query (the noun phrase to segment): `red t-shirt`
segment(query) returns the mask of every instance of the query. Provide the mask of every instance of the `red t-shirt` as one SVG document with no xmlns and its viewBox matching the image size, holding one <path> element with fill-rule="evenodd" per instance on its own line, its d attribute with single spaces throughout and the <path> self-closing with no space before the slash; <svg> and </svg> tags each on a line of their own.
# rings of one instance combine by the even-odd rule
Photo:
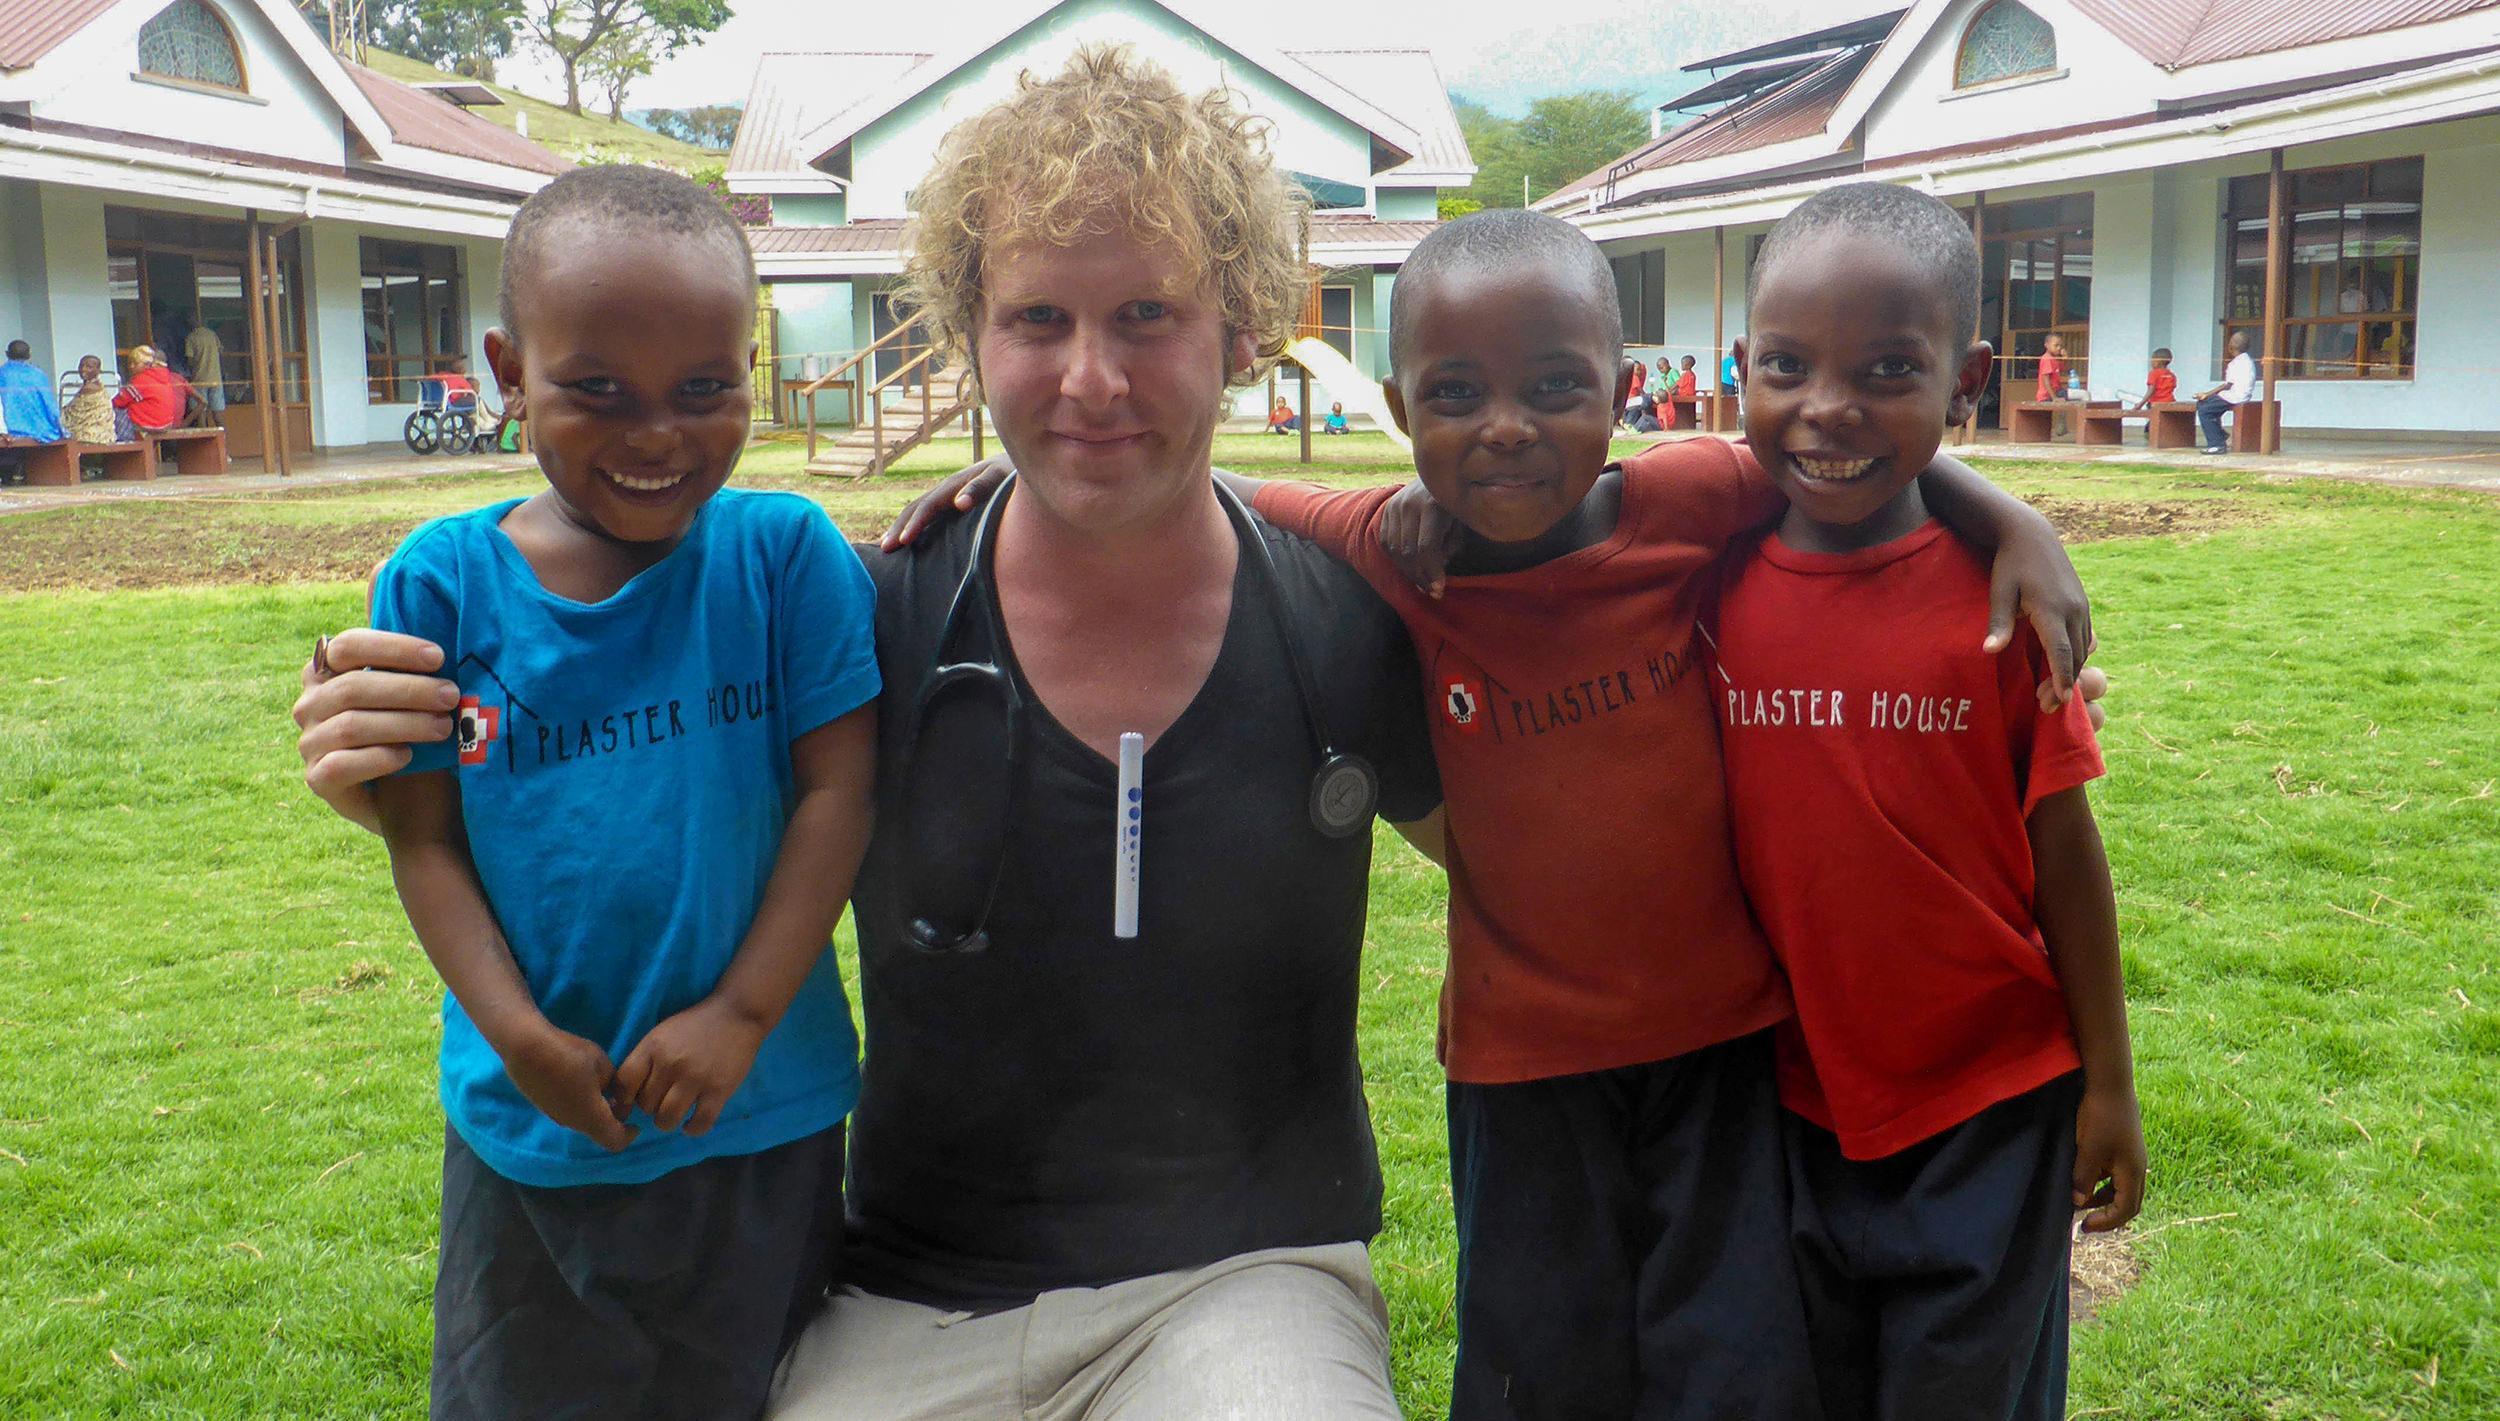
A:
<svg viewBox="0 0 2500 1421">
<path fill-rule="evenodd" d="M 2066 397 L 2065 387 L 2067 363 L 2057 356 L 2044 354 L 2040 359 L 2035 397 L 2037 402 L 2063 401 Z"/>
<path fill-rule="evenodd" d="M 112 403 L 128 410 L 135 425 L 147 430 L 165 430 L 178 424 L 186 411 L 188 385 L 167 366 L 155 365 L 134 372 Z"/>
<path fill-rule="evenodd" d="M 2175 372 L 2167 368 L 2152 368 L 2148 374 L 2148 401 L 2158 403 L 2175 401 L 2177 381 Z"/>
<path fill-rule="evenodd" d="M 1394 489 L 1339 491 L 1272 483 L 1257 498 L 1258 512 L 1351 563 L 1405 619 L 1419 654 L 1448 817 L 1450 961 L 1441 999 L 1440 1054 L 1451 1080 L 1505 1084 L 1663 1060 L 1763 1028 L 1789 1015 L 1788 995 L 1738 884 L 1696 616 L 1713 564 L 1731 540 L 1775 517 L 1782 500 L 1750 456 L 1721 440 L 1659 445 L 1624 462 L 1620 523 L 1606 541 L 1520 573 L 1451 578 L 1437 602 L 1405 583 L 1377 544 L 1378 515 Z"/>
<path fill-rule="evenodd" d="M 1754 557 L 1733 560 L 1718 615 L 1716 688 L 1737 853 L 1746 887 L 1790 979 L 1798 1016 L 1781 1041 L 1781 1097 L 1791 1110 L 1835 1132 L 1848 1158 L 1877 1158 L 1902 1149 L 2080 1066 L 2064 1001 L 2033 917 L 2034 875 L 2025 818 L 2043 797 L 2099 776 L 2103 768 L 2082 699 L 2044 717 L 2034 697 L 2046 660 L 2026 627 L 2015 649 L 1992 657 L 1979 651 L 1988 616 L 1989 569 L 1979 556 L 1933 521 L 1903 539 L 1850 554 L 1805 554 L 1769 536 Z"/>
<path fill-rule="evenodd" d="M 1675 398 L 1694 398 L 1697 390 L 1697 377 L 1693 370 L 1684 370 L 1679 377 L 1674 390 Z"/>
</svg>

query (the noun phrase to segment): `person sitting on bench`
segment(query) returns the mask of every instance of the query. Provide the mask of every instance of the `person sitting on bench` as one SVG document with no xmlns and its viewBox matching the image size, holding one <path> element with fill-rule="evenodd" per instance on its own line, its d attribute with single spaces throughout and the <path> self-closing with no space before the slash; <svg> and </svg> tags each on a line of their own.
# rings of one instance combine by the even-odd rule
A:
<svg viewBox="0 0 2500 1421">
<path fill-rule="evenodd" d="M 29 342 L 19 338 L 8 343 L 5 363 L 0 363 L 0 419 L 4 419 L 6 432 L 12 437 L 51 443 L 65 437 L 52 381 L 32 362 Z"/>
<path fill-rule="evenodd" d="M 181 425 L 190 401 L 190 386 L 170 368 L 155 347 L 142 344 L 131 349 L 129 356 L 132 371 L 121 392 L 113 397 L 115 407 L 127 411 L 134 426 L 140 433 L 157 433 Z"/>
<path fill-rule="evenodd" d="M 2174 402 L 2176 398 L 2177 376 L 2170 368 L 2173 357 L 2170 350 L 2165 347 L 2152 351 L 2146 394 L 2136 407 L 2140 409 L 2149 409 L 2156 405 Z"/>
<path fill-rule="evenodd" d="M 2202 435 L 2202 453 L 2219 456 L 2230 451 L 2223 431 L 2222 416 L 2254 399 L 2257 376 L 2256 362 L 2248 353 L 2250 342 L 2247 331 L 2234 331 L 2225 346 L 2228 354 L 2224 382 L 2200 395 L 2197 400 L 2197 415 Z M 2235 426 L 2239 416 L 2233 414 Z"/>
<path fill-rule="evenodd" d="M 81 357 L 76 370 L 78 385 L 64 407 L 62 416 L 68 437 L 84 444 L 106 444 L 128 441 L 128 435 L 117 439 L 117 415 L 124 420 L 128 417 L 114 408 L 102 379 L 102 366 L 99 356 L 91 354 Z"/>
</svg>

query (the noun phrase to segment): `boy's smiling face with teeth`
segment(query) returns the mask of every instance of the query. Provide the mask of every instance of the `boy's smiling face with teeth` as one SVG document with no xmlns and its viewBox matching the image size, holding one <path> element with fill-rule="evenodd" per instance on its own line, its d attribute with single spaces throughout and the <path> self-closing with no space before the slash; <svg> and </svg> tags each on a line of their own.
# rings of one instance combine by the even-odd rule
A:
<svg viewBox="0 0 2500 1421">
<path fill-rule="evenodd" d="M 681 234 L 637 232 L 622 241 L 608 228 L 577 220 L 562 240 L 544 243 L 516 311 L 521 338 L 499 330 L 487 336 L 488 354 L 505 389 L 520 386 L 533 444 L 556 508 L 568 523 L 616 543 L 672 546 L 729 476 L 750 430 L 753 298 L 736 261 L 725 259 L 718 242 Z"/>
<path fill-rule="evenodd" d="M 1987 347 L 1954 328 L 1954 301 L 1943 277 L 1894 242 L 1840 228 L 1804 234 L 1761 274 L 1748 315 L 1749 332 L 1734 347 L 1744 379 L 1744 429 L 1756 457 L 1792 503 L 1781 532 L 1790 542 L 1824 546 L 1868 546 L 1905 535 L 1926 518 L 1914 482 L 1936 455 L 1945 427 L 1967 419 L 1992 359 Z"/>
</svg>

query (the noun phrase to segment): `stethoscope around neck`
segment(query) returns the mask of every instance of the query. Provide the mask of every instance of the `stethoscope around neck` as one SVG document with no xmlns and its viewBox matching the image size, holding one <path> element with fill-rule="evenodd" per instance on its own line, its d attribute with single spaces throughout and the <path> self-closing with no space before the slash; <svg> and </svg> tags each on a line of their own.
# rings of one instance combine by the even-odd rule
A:
<svg viewBox="0 0 2500 1421">
<path fill-rule="evenodd" d="M 914 949 L 939 955 L 983 952 L 991 942 L 985 927 L 997 896 L 1022 778 L 1029 706 L 1013 675 L 998 663 L 999 650 L 1005 646 L 1003 615 L 989 570 L 999 529 L 999 515 L 1016 481 L 1012 474 L 989 496 L 978 517 L 972 552 L 951 599 L 934 653 L 936 662 L 915 697 L 900 767 L 906 934 Z M 963 928 L 950 928 L 922 912 L 912 881 L 913 819 L 919 797 L 912 794 L 923 733 L 938 702 L 963 695 L 996 699 L 1004 716 L 1005 746 L 999 769 L 1007 778 L 1002 822 L 977 910 Z M 1238 498 L 1218 480 L 1212 487 L 1241 543 L 1257 567 L 1268 612 L 1286 656 L 1317 765 L 1310 782 L 1306 809 L 1314 830 L 1339 840 L 1366 830 L 1379 802 L 1379 774 L 1365 758 L 1341 749 L 1328 724 L 1285 602 L 1282 580 L 1269 547 Z M 969 612 L 977 604 L 988 627 L 990 659 L 947 661 Z"/>
</svg>

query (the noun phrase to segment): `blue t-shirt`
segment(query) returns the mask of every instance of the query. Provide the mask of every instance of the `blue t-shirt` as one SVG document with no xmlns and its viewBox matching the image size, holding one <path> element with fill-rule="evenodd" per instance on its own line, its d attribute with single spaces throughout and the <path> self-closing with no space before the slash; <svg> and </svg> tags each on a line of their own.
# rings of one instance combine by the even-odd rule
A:
<svg viewBox="0 0 2500 1421">
<path fill-rule="evenodd" d="M 5 420 L 5 432 L 16 437 L 55 442 L 64 438 L 55 386 L 48 376 L 29 361 L 9 360 L 0 363 L 0 420 Z"/>
<path fill-rule="evenodd" d="M 873 649 L 874 589 L 860 561 L 818 506 L 796 495 L 722 490 L 707 504 L 677 548 L 604 601 L 584 605 L 547 591 L 499 524 L 519 499 L 431 522 L 411 534 L 376 578 L 373 625 L 436 641 L 463 695 L 454 740 L 417 747 L 408 772 L 456 770 L 468 842 L 481 884 L 537 1005 L 554 1024 L 598 1043 L 620 1064 L 652 1025 L 708 996 L 730 963 L 760 906 L 794 799 L 789 742 L 873 700 L 881 686 Z M 637 1110 L 637 1139 L 615 1155 L 546 1117 L 521 1094 L 456 1000 L 445 997 L 440 1096 L 453 1128 L 500 1175 L 530 1186 L 644 1182 L 701 1159 L 758 1152 L 831 1127 L 849 1112 L 858 1094 L 858 1042 L 835 961 L 829 950 L 758 1053 L 752 1070 L 706 1136 L 662 1132 Z"/>
<path fill-rule="evenodd" d="M 1723 388 L 1735 388 L 1738 383 L 1738 364 L 1732 353 L 1723 357 L 1720 377 Z"/>
</svg>

